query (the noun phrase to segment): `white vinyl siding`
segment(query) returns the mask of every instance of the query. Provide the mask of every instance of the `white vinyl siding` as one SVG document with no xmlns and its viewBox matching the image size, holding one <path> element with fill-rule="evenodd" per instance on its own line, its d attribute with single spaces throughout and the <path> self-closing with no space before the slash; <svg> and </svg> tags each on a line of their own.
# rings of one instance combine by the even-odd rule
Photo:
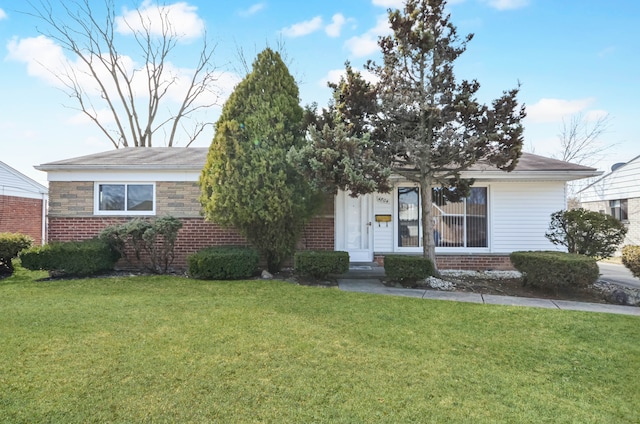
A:
<svg viewBox="0 0 640 424">
<path fill-rule="evenodd" d="M 47 188 L 36 182 L 0 161 L 0 195 L 26 198 L 37 199 L 41 199 L 46 198 L 48 192 Z"/>
<path fill-rule="evenodd" d="M 615 200 L 636 198 L 640 198 L 640 186 L 638 182 L 640 179 L 640 156 L 613 172 L 606 175 L 589 186 L 579 193 L 580 202 L 587 202 Z"/>
<path fill-rule="evenodd" d="M 551 214 L 565 208 L 565 182 L 539 182 L 528 183 L 518 182 L 491 183 L 489 206 L 491 214 L 489 234 L 492 253 L 508 253 L 521 250 L 565 250 L 553 244 L 544 236 L 549 226 Z"/>
</svg>

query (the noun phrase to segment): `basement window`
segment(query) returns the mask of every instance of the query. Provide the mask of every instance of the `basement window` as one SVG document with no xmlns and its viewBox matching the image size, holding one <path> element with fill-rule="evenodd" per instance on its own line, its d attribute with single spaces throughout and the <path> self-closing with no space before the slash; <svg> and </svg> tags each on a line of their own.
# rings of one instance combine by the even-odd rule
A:
<svg viewBox="0 0 640 424">
<path fill-rule="evenodd" d="M 95 194 L 96 192 L 95 207 L 94 209 L 96 214 L 105 215 L 155 215 L 155 185 L 147 183 L 96 183 Z"/>
</svg>

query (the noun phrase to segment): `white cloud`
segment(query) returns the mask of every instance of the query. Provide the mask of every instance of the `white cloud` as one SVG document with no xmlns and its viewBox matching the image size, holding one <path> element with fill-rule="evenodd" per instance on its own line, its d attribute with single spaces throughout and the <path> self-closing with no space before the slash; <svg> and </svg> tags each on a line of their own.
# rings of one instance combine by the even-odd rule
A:
<svg viewBox="0 0 640 424">
<path fill-rule="evenodd" d="M 345 76 L 346 72 L 344 68 L 340 69 L 331 70 L 318 82 L 322 87 L 326 87 L 328 82 L 337 83 L 340 81 L 340 78 Z M 353 70 L 360 73 L 364 80 L 370 83 L 375 83 L 379 80 L 377 76 L 366 70 L 362 70 L 354 67 Z"/>
<path fill-rule="evenodd" d="M 498 10 L 511 10 L 525 7 L 529 4 L 529 0 L 484 0 L 489 6 Z"/>
<path fill-rule="evenodd" d="M 325 27 L 325 31 L 329 37 L 339 37 L 341 33 L 341 30 L 343 26 L 347 21 L 345 17 L 342 14 L 338 13 L 333 15 L 332 19 L 332 23 Z"/>
<path fill-rule="evenodd" d="M 357 57 L 369 56 L 378 50 L 378 37 L 391 34 L 391 29 L 389 24 L 387 15 L 379 16 L 375 27 L 371 29 L 361 36 L 356 36 L 351 38 L 345 42 L 345 45 L 350 52 L 352 56 Z"/>
<path fill-rule="evenodd" d="M 0 20 L 2 20 L 8 18 L 8 16 L 6 12 L 2 9 L 0 7 Z"/>
<path fill-rule="evenodd" d="M 251 6 L 247 9 L 242 10 L 239 12 L 240 16 L 247 17 L 255 14 L 265 9 L 267 4 L 263 3 L 256 3 Z"/>
<path fill-rule="evenodd" d="M 404 7 L 404 0 L 372 0 L 373 5 L 387 8 L 400 9 Z"/>
<path fill-rule="evenodd" d="M 573 100 L 569 100 L 549 98 L 542 98 L 536 103 L 527 107 L 527 118 L 533 122 L 542 123 L 561 122 L 563 118 L 576 113 L 582 112 L 595 102 L 595 98 L 588 98 Z"/>
<path fill-rule="evenodd" d="M 593 109 L 595 110 L 591 110 L 587 111 L 584 117 L 587 122 L 593 122 L 603 118 L 609 114 L 606 110 L 598 109 Z"/>
<path fill-rule="evenodd" d="M 62 87 L 61 81 L 54 75 L 59 75 L 65 72 L 67 61 L 60 46 L 56 44 L 50 39 L 42 35 L 23 39 L 14 38 L 9 41 L 7 45 L 8 54 L 6 59 L 26 63 L 28 75 L 39 78 L 56 87 Z"/>
<path fill-rule="evenodd" d="M 163 32 L 163 17 L 166 17 L 171 25 L 171 29 L 174 34 L 180 37 L 187 39 L 198 38 L 203 34 L 205 27 L 204 22 L 196 13 L 197 7 L 182 2 L 166 5 L 160 5 L 154 4 L 149 0 L 145 0 L 139 9 L 129 10 L 125 8 L 122 16 L 116 17 L 116 29 L 119 33 L 126 34 L 130 34 L 134 31 L 142 31 L 146 28 L 150 29 L 152 34 L 161 36 Z"/>
<path fill-rule="evenodd" d="M 101 108 L 103 109 L 95 110 L 95 114 L 100 122 L 104 124 L 110 124 L 116 122 L 110 109 L 106 108 Z M 87 115 L 81 112 L 79 112 L 68 119 L 68 123 L 75 125 L 85 125 L 93 122 Z"/>
<path fill-rule="evenodd" d="M 280 31 L 285 36 L 294 38 L 304 36 L 312 33 L 322 28 L 323 21 L 321 16 L 317 16 L 313 18 L 313 19 L 294 24 L 289 27 L 284 28 Z"/>
</svg>

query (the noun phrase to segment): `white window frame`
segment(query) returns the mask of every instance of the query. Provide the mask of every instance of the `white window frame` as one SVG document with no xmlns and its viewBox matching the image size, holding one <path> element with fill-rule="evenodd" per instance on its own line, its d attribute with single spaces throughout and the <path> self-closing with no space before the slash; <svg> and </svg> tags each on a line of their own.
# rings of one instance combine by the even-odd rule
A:
<svg viewBox="0 0 640 424">
<path fill-rule="evenodd" d="M 156 186 L 155 182 L 139 181 L 141 182 L 133 181 L 125 181 L 127 182 L 119 181 L 96 181 L 94 184 L 94 215 L 98 215 L 105 216 L 103 215 L 118 216 L 152 216 L 156 215 Z M 125 209 L 126 207 L 126 201 L 127 185 L 145 185 L 152 186 L 153 199 L 152 202 L 152 210 L 148 211 L 131 211 L 125 210 L 121 211 L 115 210 L 99 210 L 99 200 L 100 186 L 103 185 L 125 185 Z"/>
<path fill-rule="evenodd" d="M 400 247 L 398 244 L 398 225 L 399 221 L 398 210 L 398 188 L 402 187 L 411 188 L 419 187 L 419 185 L 412 183 L 400 183 L 395 186 L 393 192 L 393 212 L 396 222 L 393 229 L 393 248 L 395 252 L 405 252 L 410 253 L 422 252 L 423 248 L 421 203 L 419 201 L 419 247 Z M 492 203 L 490 185 L 479 183 L 472 187 L 486 188 L 487 192 L 487 247 L 454 247 L 436 246 L 436 252 L 443 253 L 460 253 L 464 252 L 487 253 L 491 251 L 492 226 L 490 221 L 491 217 L 491 211 Z M 465 245 L 466 243 L 466 229 L 465 231 Z"/>
</svg>

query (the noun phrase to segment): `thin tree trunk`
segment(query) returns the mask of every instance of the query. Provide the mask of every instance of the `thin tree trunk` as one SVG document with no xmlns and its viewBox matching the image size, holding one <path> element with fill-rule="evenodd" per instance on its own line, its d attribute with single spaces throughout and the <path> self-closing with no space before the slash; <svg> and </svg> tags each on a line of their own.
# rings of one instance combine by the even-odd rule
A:
<svg viewBox="0 0 640 424">
<path fill-rule="evenodd" d="M 436 275 L 440 274 L 439 273 L 436 262 L 434 231 L 434 228 L 432 206 L 432 183 L 430 177 L 427 175 L 421 175 L 420 180 L 421 215 L 422 223 L 422 233 L 423 257 L 428 258 L 432 261 Z"/>
</svg>

